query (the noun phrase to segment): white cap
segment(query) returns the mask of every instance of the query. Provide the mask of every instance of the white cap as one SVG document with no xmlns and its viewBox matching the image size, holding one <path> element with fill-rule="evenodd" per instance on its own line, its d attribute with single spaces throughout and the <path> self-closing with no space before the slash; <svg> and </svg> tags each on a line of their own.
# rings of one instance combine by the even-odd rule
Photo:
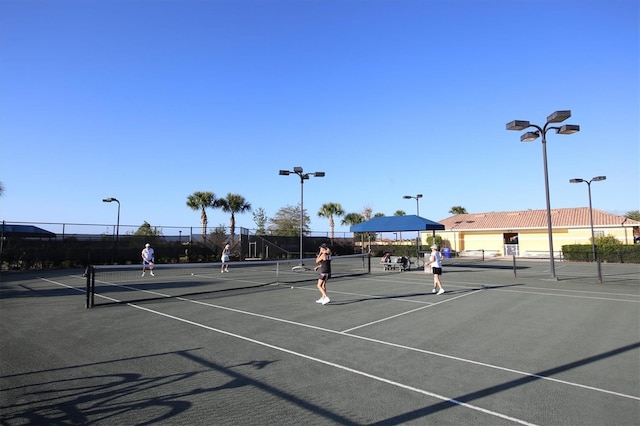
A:
<svg viewBox="0 0 640 426">
<path fill-rule="evenodd" d="M 145 247 L 150 247 L 150 245 L 151 244 L 147 243 L 146 242 Z"/>
</svg>

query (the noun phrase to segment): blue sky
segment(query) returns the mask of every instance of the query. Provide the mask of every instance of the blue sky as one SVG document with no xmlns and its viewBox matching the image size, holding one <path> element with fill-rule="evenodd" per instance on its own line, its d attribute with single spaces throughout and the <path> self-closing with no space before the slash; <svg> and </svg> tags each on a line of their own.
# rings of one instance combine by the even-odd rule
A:
<svg viewBox="0 0 640 426">
<path fill-rule="evenodd" d="M 5 0 L 0 3 L 0 180 L 6 189 L 0 203 L 0 218 L 5 221 L 114 224 L 116 205 L 101 202 L 107 196 L 121 200 L 120 225 L 199 226 L 199 213 L 186 208 L 186 197 L 196 191 L 212 191 L 219 197 L 236 192 L 272 217 L 279 208 L 300 202 L 300 182 L 298 176 L 278 176 L 278 170 L 302 166 L 306 172 L 325 171 L 327 176 L 304 182 L 304 202 L 314 231 L 328 231 L 328 221 L 315 215 L 323 203 L 339 202 L 346 212 L 362 212 L 365 207 L 391 216 L 398 209 L 415 215 L 417 202 L 402 197 L 422 193 L 420 215 L 436 221 L 448 217 L 451 206 L 463 206 L 471 213 L 545 208 L 542 143 L 520 143 L 521 132 L 505 131 L 505 124 L 515 118 L 542 125 L 552 111 L 570 109 L 574 115 L 565 123 L 581 125 L 581 132 L 568 136 L 548 133 L 547 150 L 552 208 L 588 206 L 587 185 L 569 184 L 569 179 L 606 175 L 608 180 L 592 184 L 593 207 L 619 214 L 640 209 L 639 4 L 636 0 L 246 0 Z M 221 211 L 210 210 L 209 226 L 227 225 L 230 217 Z M 237 226 L 256 228 L 251 213 L 237 216 Z"/>
</svg>

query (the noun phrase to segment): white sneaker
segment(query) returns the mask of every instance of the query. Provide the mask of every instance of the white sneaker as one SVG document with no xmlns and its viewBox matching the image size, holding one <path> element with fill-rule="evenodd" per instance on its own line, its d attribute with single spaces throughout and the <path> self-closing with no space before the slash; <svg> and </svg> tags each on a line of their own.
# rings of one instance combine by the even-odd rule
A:
<svg viewBox="0 0 640 426">
<path fill-rule="evenodd" d="M 144 273 L 143 271 L 141 276 L 144 277 L 145 275 L 145 271 Z"/>
<path fill-rule="evenodd" d="M 150 273 L 151 276 L 154 276 L 154 274 L 152 270 Z"/>
<path fill-rule="evenodd" d="M 436 293 L 436 289 L 434 288 L 432 291 L 432 293 Z"/>
<path fill-rule="evenodd" d="M 323 303 L 324 299 L 322 296 L 320 299 L 316 300 L 316 303 Z"/>
<path fill-rule="evenodd" d="M 324 305 L 325 305 L 330 302 L 330 298 L 328 297 L 327 297 L 321 302 L 323 306 Z"/>
<path fill-rule="evenodd" d="M 437 293 L 439 295 L 443 294 L 444 292 L 445 294 L 445 290 L 444 289 L 440 289 Z"/>
</svg>

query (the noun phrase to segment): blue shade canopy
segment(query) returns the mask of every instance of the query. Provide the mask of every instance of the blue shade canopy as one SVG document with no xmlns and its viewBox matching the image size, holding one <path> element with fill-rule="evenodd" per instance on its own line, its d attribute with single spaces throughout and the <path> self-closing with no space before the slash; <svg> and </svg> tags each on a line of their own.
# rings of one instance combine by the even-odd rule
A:
<svg viewBox="0 0 640 426">
<path fill-rule="evenodd" d="M 350 227 L 350 232 L 395 232 L 414 231 L 437 230 L 445 230 L 445 226 L 441 224 L 416 215 L 406 215 L 404 216 L 386 216 L 373 218 L 367 221 Z"/>
</svg>

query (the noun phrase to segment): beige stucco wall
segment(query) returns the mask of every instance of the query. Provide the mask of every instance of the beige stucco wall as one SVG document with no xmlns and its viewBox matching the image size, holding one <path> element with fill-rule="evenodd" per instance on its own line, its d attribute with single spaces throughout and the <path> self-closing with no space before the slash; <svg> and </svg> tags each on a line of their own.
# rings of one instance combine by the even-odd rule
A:
<svg viewBox="0 0 640 426">
<path fill-rule="evenodd" d="M 492 251 L 497 251 L 500 255 L 504 255 L 504 233 L 517 233 L 519 238 L 519 252 L 521 256 L 541 254 L 549 252 L 548 234 L 546 229 L 542 230 L 498 230 L 492 231 L 440 231 L 435 234 L 448 242 L 451 249 L 458 252 L 479 250 Z M 582 244 L 591 244 L 591 230 L 589 226 L 583 228 L 553 229 L 553 238 L 554 252 L 559 253 L 563 245 Z M 633 244 L 633 228 L 613 227 L 595 227 L 594 232 L 597 238 L 600 235 L 612 235 L 624 244 Z M 421 245 L 427 245 L 427 237 L 432 235 L 431 231 L 421 233 Z"/>
</svg>

